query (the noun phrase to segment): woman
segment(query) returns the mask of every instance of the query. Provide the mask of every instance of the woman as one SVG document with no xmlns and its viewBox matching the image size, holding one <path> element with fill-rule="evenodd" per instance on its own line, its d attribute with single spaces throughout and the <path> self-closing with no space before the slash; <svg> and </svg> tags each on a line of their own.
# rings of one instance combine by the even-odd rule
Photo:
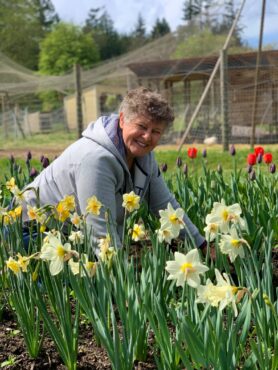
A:
<svg viewBox="0 0 278 370">
<path fill-rule="evenodd" d="M 118 115 L 100 117 L 95 123 L 91 123 L 83 133 L 83 137 L 70 146 L 28 186 L 38 188 L 41 205 L 50 204 L 56 205 L 65 195 L 74 195 L 78 213 L 85 214 L 87 199 L 95 195 L 104 206 L 99 216 L 90 215 L 87 219 L 87 224 L 92 227 L 93 243 L 96 247 L 100 237 L 105 237 L 106 233 L 105 207 L 110 209 L 118 246 L 121 246 L 121 239 L 124 216 L 124 210 L 122 206 L 122 195 L 133 191 L 148 203 L 150 211 L 157 215 L 159 210 L 167 208 L 169 201 L 175 209 L 180 206 L 168 189 L 161 175 L 152 151 L 157 146 L 162 135 L 166 128 L 174 119 L 174 114 L 167 102 L 161 95 L 141 87 L 130 91 L 126 96 L 121 104 Z M 205 240 L 186 215 L 184 221 L 188 230 L 195 240 L 197 246 L 202 246 Z M 27 204 L 34 206 L 36 201 L 34 191 L 28 191 L 25 197 Z M 25 208 L 24 220 L 29 219 Z M 187 237 L 186 232 L 181 237 Z"/>
</svg>

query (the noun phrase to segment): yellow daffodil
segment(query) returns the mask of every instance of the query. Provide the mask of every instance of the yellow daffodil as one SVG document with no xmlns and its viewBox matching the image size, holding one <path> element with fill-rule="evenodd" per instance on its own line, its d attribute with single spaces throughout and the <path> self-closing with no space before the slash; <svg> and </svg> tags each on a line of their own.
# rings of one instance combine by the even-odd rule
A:
<svg viewBox="0 0 278 370">
<path fill-rule="evenodd" d="M 230 284 L 229 277 L 224 272 L 223 277 L 217 269 L 215 269 L 215 272 L 217 283 L 216 285 L 213 285 L 211 281 L 208 279 L 205 286 L 199 285 L 197 292 L 198 297 L 196 302 L 208 304 L 215 307 L 219 307 L 220 310 L 222 310 L 231 303 L 236 317 L 238 313 L 236 305 L 236 295 L 239 288 Z"/>
<path fill-rule="evenodd" d="M 185 282 L 191 287 L 196 288 L 200 285 L 200 274 L 203 274 L 210 269 L 201 263 L 199 256 L 199 253 L 197 249 L 193 249 L 185 255 L 176 251 L 174 255 L 176 261 L 167 261 L 166 266 L 166 271 L 170 274 L 166 280 L 177 280 L 177 286 L 183 286 Z"/>
<path fill-rule="evenodd" d="M 86 210 L 87 212 L 92 214 L 96 216 L 98 216 L 100 214 L 100 210 L 102 206 L 102 203 L 98 200 L 96 196 L 93 196 L 87 200 L 87 205 Z"/>
<path fill-rule="evenodd" d="M 18 262 L 19 261 L 17 261 L 11 257 L 10 256 L 8 261 L 6 261 L 6 263 L 7 267 L 15 273 L 13 274 L 17 274 L 16 275 L 20 273 L 21 272 L 21 268 Z"/>
<path fill-rule="evenodd" d="M 37 207 L 32 207 L 29 205 L 27 205 L 27 213 L 29 220 L 36 220 L 37 218 L 37 211 L 38 211 Z"/>
<path fill-rule="evenodd" d="M 132 191 L 129 193 L 127 193 L 123 195 L 123 201 L 122 205 L 128 212 L 132 212 L 140 207 L 140 197 L 137 195 Z"/>
<path fill-rule="evenodd" d="M 71 244 L 67 243 L 63 245 L 59 233 L 57 237 L 50 233 L 48 235 L 48 239 L 46 243 L 42 247 L 40 258 L 43 260 L 50 261 L 50 271 L 51 275 L 55 275 L 59 274 L 62 270 L 64 266 L 64 262 L 69 260 L 73 254 L 71 250 Z"/>
<path fill-rule="evenodd" d="M 64 197 L 62 201 L 64 204 L 66 209 L 67 209 L 72 212 L 73 210 L 74 212 L 75 206 L 75 199 L 73 195 L 68 195 Z"/>
<path fill-rule="evenodd" d="M 172 231 L 176 238 L 179 234 L 180 230 L 184 228 L 184 223 L 183 219 L 184 215 L 184 210 L 180 208 L 174 209 L 170 202 L 169 202 L 166 210 L 159 210 L 161 227 L 165 229 L 165 228 L 170 227 L 172 228 Z"/>
<path fill-rule="evenodd" d="M 19 261 L 17 261 L 20 267 L 23 272 L 27 272 L 27 268 L 30 262 L 30 257 L 23 256 L 19 253 L 17 254 L 18 260 Z"/>
<path fill-rule="evenodd" d="M 70 212 L 65 203 L 66 202 L 61 201 L 57 204 L 56 209 L 56 215 L 59 221 L 64 222 L 69 218 L 70 214 Z"/>
<path fill-rule="evenodd" d="M 245 254 L 244 249 L 244 245 L 245 245 L 249 246 L 247 241 L 243 239 L 239 238 L 237 231 L 235 227 L 231 227 L 230 234 L 222 235 L 221 238 L 219 245 L 220 249 L 223 254 L 228 254 L 231 261 L 233 263 L 237 256 L 239 256 L 243 258 Z"/>
<path fill-rule="evenodd" d="M 14 190 L 15 186 L 16 186 L 14 177 L 13 177 L 8 181 L 6 183 L 6 188 L 10 191 L 12 192 Z"/>
<path fill-rule="evenodd" d="M 137 241 L 144 239 L 146 235 L 145 228 L 143 224 L 134 224 L 132 231 L 132 240 Z"/>
</svg>

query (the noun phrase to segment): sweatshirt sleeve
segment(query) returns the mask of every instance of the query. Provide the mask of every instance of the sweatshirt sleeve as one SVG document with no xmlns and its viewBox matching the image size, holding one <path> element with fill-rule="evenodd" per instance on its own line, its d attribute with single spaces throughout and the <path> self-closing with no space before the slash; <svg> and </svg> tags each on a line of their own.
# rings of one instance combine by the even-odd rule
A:
<svg viewBox="0 0 278 370">
<path fill-rule="evenodd" d="M 110 225 L 111 231 L 116 238 L 116 243 L 119 248 L 121 244 L 120 238 L 117 232 L 117 212 L 116 195 L 119 190 L 120 192 L 120 185 L 123 182 L 121 177 L 123 172 L 120 165 L 112 154 L 100 148 L 100 150 L 94 150 L 92 154 L 83 159 L 76 177 L 76 190 L 82 215 L 86 213 L 87 201 L 90 197 L 95 196 L 102 203 L 103 207 L 101 208 L 100 215 L 96 216 L 91 214 L 87 217 L 88 232 L 91 232 L 91 237 L 93 245 L 96 249 L 96 254 L 98 254 L 98 240 L 101 238 L 106 236 L 107 232 L 106 210 L 109 208 L 111 216 Z"/>
<path fill-rule="evenodd" d="M 156 161 L 154 159 L 153 165 L 153 169 L 149 187 L 149 191 L 150 209 L 155 215 L 159 216 L 159 210 L 163 210 L 167 208 L 168 203 L 171 203 L 174 209 L 181 207 L 177 201 L 174 196 L 169 190 L 161 174 Z M 205 239 L 199 232 L 197 228 L 192 222 L 186 213 L 183 220 L 187 228 L 182 229 L 180 233 L 180 238 L 189 238 L 189 234 L 192 236 L 196 244 L 196 247 L 200 247 L 204 243 Z"/>
</svg>

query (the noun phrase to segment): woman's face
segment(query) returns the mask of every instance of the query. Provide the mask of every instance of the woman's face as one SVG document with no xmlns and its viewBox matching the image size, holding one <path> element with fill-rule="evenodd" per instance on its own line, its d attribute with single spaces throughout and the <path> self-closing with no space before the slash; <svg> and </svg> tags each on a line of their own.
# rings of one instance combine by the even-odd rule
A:
<svg viewBox="0 0 278 370">
<path fill-rule="evenodd" d="M 166 123 L 153 121 L 149 118 L 146 118 L 142 116 L 135 116 L 129 120 L 125 118 L 123 113 L 121 111 L 120 115 L 119 124 L 122 130 L 122 134 L 127 153 L 127 158 L 132 159 L 143 156 L 147 154 L 151 151 L 157 146 L 162 135 L 166 127 Z"/>
</svg>

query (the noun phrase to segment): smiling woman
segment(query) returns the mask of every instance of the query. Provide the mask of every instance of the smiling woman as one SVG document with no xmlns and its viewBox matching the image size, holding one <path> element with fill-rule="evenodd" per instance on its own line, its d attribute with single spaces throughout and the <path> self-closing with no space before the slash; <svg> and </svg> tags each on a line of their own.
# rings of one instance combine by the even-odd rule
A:
<svg viewBox="0 0 278 370">
<path fill-rule="evenodd" d="M 152 151 L 157 146 L 166 127 L 173 122 L 174 118 L 173 110 L 161 95 L 148 89 L 140 87 L 129 92 L 123 100 L 119 110 L 119 115 L 104 116 L 89 125 L 83 133 L 83 137 L 71 145 L 28 186 L 39 190 L 40 202 L 41 206 L 48 204 L 61 204 L 66 196 L 74 196 L 77 210 L 79 214 L 85 214 L 87 210 L 87 200 L 95 197 L 101 205 L 99 213 L 90 212 L 87 220 L 93 245 L 97 254 L 100 239 L 107 237 L 107 227 L 106 210 L 110 210 L 112 220 L 110 224 L 111 231 L 115 233 L 117 245 L 121 246 L 122 242 L 121 238 L 125 214 L 125 210 L 122 204 L 124 194 L 132 192 L 140 198 L 140 202 L 145 202 L 151 212 L 158 216 L 160 210 L 166 209 L 169 202 L 174 209 L 181 207 L 168 189 L 161 175 Z M 204 239 L 185 213 L 182 220 L 186 226 L 180 236 L 194 239 L 196 246 L 204 244 Z M 37 201 L 35 192 L 31 190 L 25 192 L 25 202 L 23 214 L 23 221 L 28 222 L 28 206 L 35 206 Z"/>
</svg>

